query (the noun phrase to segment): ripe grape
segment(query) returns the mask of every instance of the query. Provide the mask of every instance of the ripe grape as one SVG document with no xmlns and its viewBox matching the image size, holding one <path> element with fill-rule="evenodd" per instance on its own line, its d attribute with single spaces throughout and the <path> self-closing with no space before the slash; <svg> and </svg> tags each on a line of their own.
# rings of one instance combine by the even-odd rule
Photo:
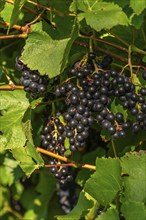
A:
<svg viewBox="0 0 146 220">
<path fill-rule="evenodd" d="M 36 71 L 32 71 L 25 65 L 24 65 L 22 61 L 21 62 L 18 56 L 16 59 L 16 65 L 15 63 L 16 68 L 18 71 L 22 71 L 22 76 L 19 81 L 22 86 L 24 86 L 24 91 L 30 93 L 33 98 L 37 99 L 38 97 L 45 96 L 47 91 L 47 77 L 45 76 L 40 76 L 38 72 Z"/>
</svg>

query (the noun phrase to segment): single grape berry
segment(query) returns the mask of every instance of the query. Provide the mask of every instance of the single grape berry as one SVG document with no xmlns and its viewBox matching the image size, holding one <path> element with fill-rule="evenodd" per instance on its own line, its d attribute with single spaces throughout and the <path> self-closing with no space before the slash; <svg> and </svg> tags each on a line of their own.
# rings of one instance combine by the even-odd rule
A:
<svg viewBox="0 0 146 220">
<path fill-rule="evenodd" d="M 91 52 L 89 52 L 88 55 L 88 59 L 91 60 L 95 59 L 95 53 Z"/>
</svg>

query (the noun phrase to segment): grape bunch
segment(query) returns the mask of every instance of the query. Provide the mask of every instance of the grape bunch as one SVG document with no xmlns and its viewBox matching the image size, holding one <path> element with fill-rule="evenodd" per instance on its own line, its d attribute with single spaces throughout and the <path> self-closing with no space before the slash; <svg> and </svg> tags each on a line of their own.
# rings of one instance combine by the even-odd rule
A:
<svg viewBox="0 0 146 220">
<path fill-rule="evenodd" d="M 74 181 L 70 182 L 69 182 L 65 185 L 61 185 L 57 183 L 57 193 L 60 206 L 62 210 L 66 213 L 68 213 L 73 209 L 77 202 L 78 197 L 77 196 L 75 191 L 76 187 L 76 185 Z"/>
<path fill-rule="evenodd" d="M 27 92 L 31 94 L 32 98 L 37 99 L 37 98 L 45 95 L 47 91 L 47 76 L 40 76 L 37 71 L 31 71 L 27 66 L 22 63 L 18 57 L 17 56 L 15 66 L 18 71 L 22 71 L 22 75 L 20 79 L 20 84 L 25 87 L 24 88 L 25 92 Z"/>
<path fill-rule="evenodd" d="M 66 100 L 67 110 L 64 115 L 64 119 L 67 124 L 67 129 L 68 131 L 67 136 L 70 142 L 70 147 L 71 151 L 83 149 L 86 145 L 86 139 L 88 136 L 88 130 L 91 125 L 95 120 L 99 123 L 102 128 L 106 129 L 108 133 L 112 136 L 112 138 L 124 137 L 126 133 L 126 130 L 130 128 L 133 132 L 137 132 L 141 129 L 146 130 L 146 88 L 141 87 L 139 91 L 136 90 L 136 86 L 132 83 L 130 78 L 113 70 L 104 70 L 101 65 L 109 65 L 111 61 L 108 57 L 108 62 L 104 59 L 99 68 L 99 64 L 95 62 L 94 63 L 91 61 L 95 60 L 95 53 L 89 53 L 87 62 L 82 61 L 78 62 L 70 69 L 70 74 L 77 78 L 77 83 L 75 80 L 75 83 L 67 82 L 60 86 L 56 90 L 56 95 L 58 96 L 62 95 L 66 96 Z M 123 107 L 126 110 L 133 116 L 132 120 L 126 120 L 122 112 L 112 112 L 111 105 L 114 100 L 118 101 Z M 143 72 L 143 78 L 145 81 L 145 72 Z"/>
<path fill-rule="evenodd" d="M 66 103 L 68 107 L 67 110 L 63 116 L 66 123 L 66 137 L 69 138 L 70 148 L 71 151 L 82 150 L 86 147 L 86 141 L 85 141 L 89 134 L 89 126 L 92 124 L 93 120 L 92 113 L 90 109 L 91 104 L 90 100 L 87 99 L 86 92 L 82 90 L 77 86 L 71 83 L 67 83 L 62 85 L 56 89 L 56 94 L 59 95 L 66 95 Z"/>
<path fill-rule="evenodd" d="M 64 154 L 66 151 L 65 144 L 64 144 L 66 136 L 66 128 L 62 123 L 58 117 L 57 116 L 54 118 L 49 118 L 47 123 L 44 128 L 41 136 L 42 144 L 43 148 L 44 147 L 48 150 L 56 154 L 58 154 L 64 156 Z M 61 166 L 61 162 L 55 159 L 51 159 L 53 160 L 50 160 L 50 165 L 52 165 L 50 169 L 51 173 L 53 173 L 56 178 L 62 185 L 68 183 L 66 182 L 71 182 L 73 178 L 71 174 L 70 173 L 69 167 L 63 166 Z M 60 166 L 56 166 L 54 165 L 58 165 L 59 162 L 60 164 Z"/>
<path fill-rule="evenodd" d="M 138 133 L 141 129 L 146 131 L 146 88 L 142 86 L 138 89 L 129 76 L 120 73 L 114 70 L 106 70 L 113 60 L 106 56 L 101 63 L 96 62 L 96 57 L 94 53 L 89 53 L 88 56 L 83 57 L 83 59 L 75 63 L 69 70 L 68 79 L 60 85 L 56 87 L 54 92 L 57 97 L 61 97 L 65 100 L 64 105 L 63 122 L 61 122 L 57 115 L 55 118 L 49 118 L 49 120 L 43 131 L 42 137 L 42 146 L 52 152 L 64 156 L 66 151 L 65 144 L 65 140 L 68 139 L 69 143 L 69 148 L 71 152 L 79 151 L 83 151 L 87 148 L 86 144 L 89 136 L 89 130 L 94 123 L 98 123 L 102 129 L 107 131 L 111 139 L 115 139 L 125 137 L 127 131 L 131 129 L 134 133 Z M 54 159 L 50 161 L 51 166 L 51 171 L 59 181 L 63 184 L 70 182 L 73 178 L 70 173 L 69 168 L 65 166 L 61 166 L 61 162 L 59 160 L 59 167 L 57 166 L 58 160 Z M 112 107 L 113 102 L 118 103 L 121 107 L 122 111 L 114 111 Z M 146 71 L 143 71 L 142 76 L 143 80 L 146 80 Z"/>
</svg>

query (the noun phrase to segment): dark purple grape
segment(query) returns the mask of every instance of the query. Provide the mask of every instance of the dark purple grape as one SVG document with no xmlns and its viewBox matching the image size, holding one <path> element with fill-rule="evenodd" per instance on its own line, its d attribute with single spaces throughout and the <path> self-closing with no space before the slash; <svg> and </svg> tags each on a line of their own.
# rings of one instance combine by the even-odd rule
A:
<svg viewBox="0 0 146 220">
<path fill-rule="evenodd" d="M 88 59 L 91 60 L 95 59 L 95 53 L 91 52 L 89 52 L 88 55 Z"/>
</svg>

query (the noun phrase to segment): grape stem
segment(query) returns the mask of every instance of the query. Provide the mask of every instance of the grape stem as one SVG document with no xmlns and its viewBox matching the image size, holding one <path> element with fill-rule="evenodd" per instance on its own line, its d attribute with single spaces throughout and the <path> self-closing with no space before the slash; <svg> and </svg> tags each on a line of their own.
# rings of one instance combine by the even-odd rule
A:
<svg viewBox="0 0 146 220">
<path fill-rule="evenodd" d="M 120 50 L 128 53 L 128 50 L 125 48 L 110 42 L 104 40 L 93 36 L 88 36 L 80 34 L 79 37 L 87 39 L 91 39 L 95 41 L 102 42 L 100 43 L 106 44 L 115 48 L 119 49 Z"/>
<path fill-rule="evenodd" d="M 6 39 L 19 38 L 26 38 L 27 36 L 27 34 L 25 32 L 24 34 L 10 35 L 8 35 L 0 36 L 0 39 Z"/>
<path fill-rule="evenodd" d="M 117 35 L 111 31 L 108 33 L 110 33 L 118 40 L 126 46 L 129 47 L 129 44 Z"/>
<path fill-rule="evenodd" d="M 40 12 L 40 13 L 34 20 L 28 23 L 24 26 L 14 25 L 11 27 L 13 28 L 22 32 L 24 33 L 22 34 L 26 33 L 30 33 L 31 31 L 31 30 L 30 26 L 35 23 L 37 22 L 37 19 L 38 21 L 44 12 L 45 10 L 44 8 L 42 12 Z M 10 27 L 10 23 L 6 22 L 0 21 L 0 25 L 1 24 L 7 27 Z"/>
<path fill-rule="evenodd" d="M 131 81 L 133 77 L 133 71 L 131 59 L 131 52 L 132 52 L 131 48 L 132 50 L 131 46 L 131 44 L 128 49 L 128 64 L 130 69 Z"/>
<path fill-rule="evenodd" d="M 60 163 L 62 164 L 52 164 L 54 165 L 50 164 L 45 164 L 44 166 L 48 168 L 49 167 L 60 167 L 69 166 L 74 167 L 74 164 L 70 163 L 69 165 L 69 163 L 65 164 Z"/>
<path fill-rule="evenodd" d="M 48 21 L 48 18 L 43 14 L 42 13 L 40 17 L 45 21 L 50 24 L 53 28 L 56 28 L 56 26 L 51 23 L 49 19 Z M 34 14 L 37 15 L 38 15 L 38 11 L 33 10 L 33 9 L 28 7 L 28 6 L 23 5 L 23 8 L 28 11 L 29 11 Z M 10 0 L 7 0 L 5 1 L 11 4 L 14 4 L 14 1 Z M 34 1 L 34 3 L 35 3 L 35 2 Z M 45 10 L 45 9 L 44 8 L 44 10 Z"/>
<path fill-rule="evenodd" d="M 142 54 L 142 55 L 146 55 L 146 51 L 140 49 L 134 45 L 130 45 L 125 41 L 114 33 L 110 31 L 111 34 L 118 40 L 122 43 L 129 48 L 130 47 L 131 47 L 131 51 Z M 129 52 L 129 51 L 130 50 L 126 51 Z"/>
<path fill-rule="evenodd" d="M 14 84 L 12 84 L 8 85 L 0 86 L 0 90 L 16 90 L 20 89 L 21 90 L 25 88 L 22 86 L 18 86 Z"/>
<path fill-rule="evenodd" d="M 6 211 L 12 213 L 14 217 L 15 216 L 17 219 L 21 220 L 25 219 L 17 212 L 10 207 L 8 207 L 7 206 Z"/>
<path fill-rule="evenodd" d="M 92 54 L 93 52 L 93 46 L 92 41 L 95 39 L 91 37 L 90 39 L 89 37 L 89 50 Z M 93 59 L 92 62 L 94 66 L 95 72 L 98 72 L 98 68 L 96 64 L 95 59 Z"/>
<path fill-rule="evenodd" d="M 13 25 L 12 28 L 23 32 L 27 32 L 27 33 L 31 31 L 30 29 L 26 24 L 25 26 Z M 6 22 L 0 21 L 0 24 L 6 26 L 6 27 L 10 27 L 10 23 Z"/>
<path fill-rule="evenodd" d="M 66 14 L 55 9 L 48 7 L 42 5 L 36 2 L 34 2 L 30 0 L 26 1 L 30 4 L 31 4 L 38 7 L 42 8 L 47 11 L 52 12 L 53 12 L 58 15 L 62 17 L 67 16 L 77 16 L 73 13 L 70 13 Z M 13 4 L 14 4 L 14 1 L 10 0 L 6 0 L 6 2 Z M 28 7 L 24 6 L 23 7 L 28 9 Z"/>
<path fill-rule="evenodd" d="M 62 17 L 67 16 L 76 16 L 74 13 L 70 13 L 66 14 L 55 9 L 48 7 L 46 7 L 38 3 L 34 2 L 30 0 L 28 0 L 28 3 L 32 4 L 39 7 L 44 9 L 50 12 L 53 12 L 58 15 Z"/>
<path fill-rule="evenodd" d="M 111 142 L 113 150 L 115 157 L 116 158 L 118 158 L 117 155 L 114 142 L 113 139 Z"/>
<path fill-rule="evenodd" d="M 9 76 L 8 77 L 7 71 L 4 67 L 0 65 L 0 69 L 1 68 L 3 73 L 4 73 L 5 76 L 8 81 L 9 85 L 13 85 L 14 84 Z"/>
<path fill-rule="evenodd" d="M 99 51 L 110 56 L 115 58 L 116 59 L 126 63 L 128 63 L 128 59 L 120 56 L 120 55 L 115 54 L 104 49 L 99 47 L 96 47 L 95 50 Z M 77 45 L 82 46 L 88 48 L 89 48 L 89 45 L 85 43 L 77 41 L 73 42 Z"/>
<path fill-rule="evenodd" d="M 16 40 L 11 42 L 11 43 L 6 45 L 0 49 L 0 52 L 2 52 L 6 50 L 14 45 L 19 43 L 21 39 L 16 39 Z"/>
<path fill-rule="evenodd" d="M 125 69 L 129 68 L 129 63 L 127 64 L 123 67 L 119 65 L 117 65 L 115 66 L 122 67 L 122 69 L 120 73 L 120 75 L 122 75 Z M 138 72 L 139 70 L 140 69 L 144 69 L 145 71 L 145 67 L 144 66 L 136 65 L 132 65 L 131 63 L 132 68 L 136 68 Z M 133 72 L 136 73 L 137 75 L 137 72 Z"/>
<path fill-rule="evenodd" d="M 37 151 L 41 153 L 52 157 L 65 162 L 70 164 L 70 166 L 77 168 L 84 168 L 92 170 L 96 170 L 96 166 L 88 164 L 80 164 L 67 158 L 51 152 L 38 147 L 37 146 Z"/>
<path fill-rule="evenodd" d="M 44 8 L 41 13 L 40 11 L 40 14 L 32 21 L 26 24 L 27 27 L 28 25 L 28 27 L 35 23 L 40 19 L 43 14 L 45 10 Z"/>
<path fill-rule="evenodd" d="M 146 38 L 145 33 L 143 28 L 141 28 L 142 35 L 145 42 L 146 44 Z"/>
</svg>

